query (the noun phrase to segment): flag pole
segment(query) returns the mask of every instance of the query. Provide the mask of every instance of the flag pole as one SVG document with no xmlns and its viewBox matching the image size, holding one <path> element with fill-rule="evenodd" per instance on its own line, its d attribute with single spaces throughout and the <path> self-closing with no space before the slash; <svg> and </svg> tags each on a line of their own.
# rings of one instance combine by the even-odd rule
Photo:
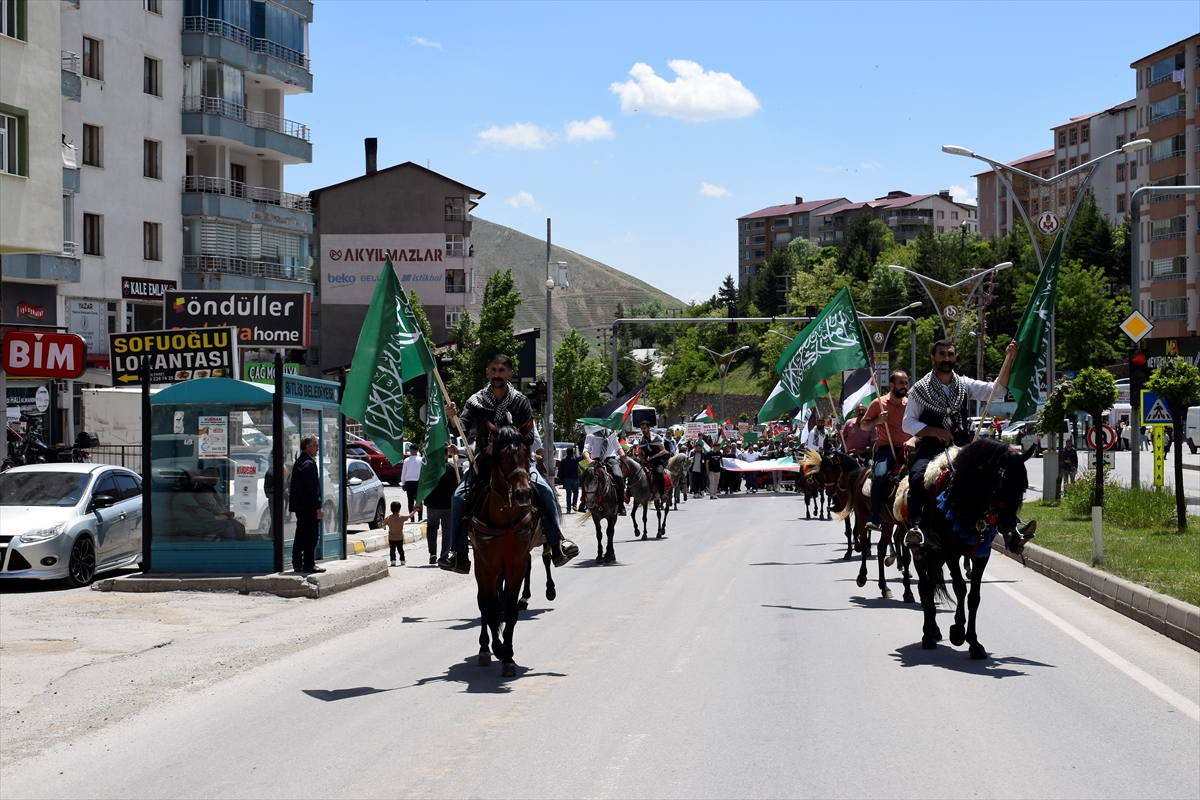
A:
<svg viewBox="0 0 1200 800">
<path fill-rule="evenodd" d="M 973 441 L 978 440 L 982 427 L 982 421 L 987 417 L 997 389 L 997 381 L 992 381 L 992 388 L 982 414 L 980 418 L 980 422 L 977 426 Z M 1008 368 L 1013 358 L 1012 354 L 1006 353 L 1000 372 L 1002 375 Z"/>
<path fill-rule="evenodd" d="M 461 426 L 457 413 L 453 414 L 453 422 L 461 437 L 470 463 L 473 471 L 478 475 L 475 459 L 467 437 Z M 449 396 L 444 383 L 437 369 L 433 369 L 433 374 L 444 397 L 448 400 Z"/>
</svg>

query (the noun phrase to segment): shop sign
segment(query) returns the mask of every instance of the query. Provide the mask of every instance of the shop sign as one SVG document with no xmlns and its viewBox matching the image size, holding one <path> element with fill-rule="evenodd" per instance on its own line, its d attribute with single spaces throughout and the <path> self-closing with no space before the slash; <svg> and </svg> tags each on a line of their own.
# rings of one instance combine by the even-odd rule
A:
<svg viewBox="0 0 1200 800">
<path fill-rule="evenodd" d="M 67 302 L 68 326 L 70 332 L 79 335 L 84 341 L 89 351 L 94 352 L 103 352 L 107 349 L 103 337 L 107 332 L 106 325 L 102 325 L 101 311 L 107 321 L 107 301 L 69 298 Z"/>
<path fill-rule="evenodd" d="M 444 233 L 424 234 L 321 235 L 321 291 L 323 304 L 338 305 L 368 305 L 388 256 L 405 291 L 415 290 L 424 304 L 441 306 L 446 304 L 445 273 L 447 268 L 465 268 L 464 262 L 458 258 L 449 258 L 445 255 L 446 239 Z"/>
<path fill-rule="evenodd" d="M 38 387 L 35 393 L 35 407 L 39 413 L 44 413 L 49 409 L 50 403 L 50 394 L 47 386 L 43 385 Z"/>
<path fill-rule="evenodd" d="M 45 306 L 35 306 L 27 302 L 23 302 L 18 304 L 16 309 L 18 317 L 27 317 L 36 320 L 41 320 L 45 318 Z"/>
<path fill-rule="evenodd" d="M 284 376 L 284 397 L 289 400 L 314 401 L 335 404 L 340 402 L 340 385 L 299 377 Z"/>
<path fill-rule="evenodd" d="M 230 326 L 238 328 L 238 347 L 307 349 L 310 339 L 310 294 L 306 292 L 242 292 L 171 290 L 163 293 L 165 326 L 169 328 L 214 328 Z"/>
<path fill-rule="evenodd" d="M 39 413 L 37 409 L 37 389 L 46 387 L 24 386 L 17 386 L 11 384 L 6 387 L 6 399 L 7 417 L 11 425 L 15 423 L 21 415 L 31 416 Z"/>
<path fill-rule="evenodd" d="M 242 366 L 242 379 L 246 381 L 273 385 L 275 381 L 275 364 L 270 362 L 245 362 Z M 284 374 L 290 376 L 299 375 L 299 364 L 284 364 Z"/>
<path fill-rule="evenodd" d="M 79 377 L 85 369 L 86 346 L 82 337 L 73 334 L 12 330 L 5 334 L 1 345 L 3 370 L 10 376 L 61 379 L 73 379 Z"/>
<path fill-rule="evenodd" d="M 160 280 L 140 278 L 122 277 L 122 298 L 132 300 L 161 301 L 164 294 L 168 291 L 176 289 L 177 283 L 172 280 Z"/>
<path fill-rule="evenodd" d="M 195 378 L 221 377 L 232 378 L 236 376 L 236 328 L 215 328 L 110 334 L 110 352 L 114 386 L 141 385 L 141 360 L 145 355 L 150 358 L 150 379 L 152 384 L 170 384 Z"/>
</svg>

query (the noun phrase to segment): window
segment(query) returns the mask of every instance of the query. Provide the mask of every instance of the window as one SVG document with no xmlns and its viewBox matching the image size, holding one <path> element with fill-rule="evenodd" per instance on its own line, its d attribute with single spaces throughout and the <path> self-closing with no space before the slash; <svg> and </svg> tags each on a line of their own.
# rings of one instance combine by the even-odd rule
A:
<svg viewBox="0 0 1200 800">
<path fill-rule="evenodd" d="M 749 260 L 750 255 L 749 251 L 743 251 L 745 250 L 741 251 L 741 260 Z"/>
<path fill-rule="evenodd" d="M 451 329 L 461 324 L 464 312 L 464 308 L 447 307 L 445 311 L 445 326 L 447 330 Z"/>
<path fill-rule="evenodd" d="M 939 209 L 936 213 L 937 220 L 938 219 L 944 219 L 944 211 Z"/>
<path fill-rule="evenodd" d="M 1060 175 L 1066 171 L 1066 160 L 1061 158 L 1058 162 L 1058 171 Z"/>
<path fill-rule="evenodd" d="M 1032 204 L 1033 214 L 1036 215 L 1040 213 L 1040 202 L 1038 198 L 1033 198 Z"/>
<path fill-rule="evenodd" d="M 1148 85 L 1152 86 L 1170 79 L 1174 71 L 1184 69 L 1185 54 L 1181 52 L 1167 57 L 1152 65 L 1149 69 L 1149 81 Z"/>
<path fill-rule="evenodd" d="M 1187 297 L 1173 297 L 1167 298 L 1155 299 L 1151 301 L 1151 317 L 1156 320 L 1179 319 L 1185 318 L 1187 313 Z"/>
<path fill-rule="evenodd" d="M 466 293 L 466 273 L 464 269 L 447 269 L 445 272 L 445 293 Z"/>
<path fill-rule="evenodd" d="M 1129 163 L 1129 180 L 1136 180 L 1138 176 L 1138 165 L 1136 161 Z"/>
<path fill-rule="evenodd" d="M 21 121 L 17 117 L 5 114 L 0 114 L 0 173 L 15 175 L 21 174 L 20 153 L 20 129 Z"/>
<path fill-rule="evenodd" d="M 766 240 L 765 235 L 756 235 L 752 237 L 752 244 L 765 244 Z"/>
<path fill-rule="evenodd" d="M 1154 277 L 1170 275 L 1171 276 L 1181 276 L 1186 274 L 1186 256 L 1177 256 L 1166 258 L 1151 260 L 1151 276 Z"/>
<path fill-rule="evenodd" d="M 778 218 L 773 220 L 773 226 L 777 228 L 780 227 L 789 227 L 791 224 L 791 218 Z"/>
<path fill-rule="evenodd" d="M 101 41 L 87 37 L 83 37 L 83 76 L 95 80 L 103 80 L 102 55 L 102 45 Z"/>
<path fill-rule="evenodd" d="M 1051 169 L 1048 167 L 1042 170 L 1041 178 L 1047 178 L 1051 177 Z"/>
<path fill-rule="evenodd" d="M 1060 189 L 1058 192 L 1058 203 L 1059 207 L 1065 206 L 1067 201 L 1067 194 L 1065 189 Z"/>
<path fill-rule="evenodd" d="M 1125 213 L 1127 209 L 1126 208 L 1126 195 L 1122 194 L 1117 196 L 1117 213 Z"/>
<path fill-rule="evenodd" d="M 1080 128 L 1080 137 L 1082 142 L 1088 142 L 1090 134 L 1090 126 L 1085 125 Z"/>
<path fill-rule="evenodd" d="M 1060 131 L 1058 135 L 1058 148 L 1066 148 L 1066 131 Z"/>
<path fill-rule="evenodd" d="M 22 4 L 22 0 L 0 0 L 0 34 L 12 38 L 22 39 L 20 28 L 23 20 L 18 18 L 23 16 L 24 8 L 18 15 L 18 6 Z"/>
<path fill-rule="evenodd" d="M 84 253 L 88 255 L 102 256 L 102 238 L 102 215 L 83 213 Z"/>
<path fill-rule="evenodd" d="M 944 226 L 937 226 L 937 233 L 944 233 Z"/>
<path fill-rule="evenodd" d="M 1152 143 L 1149 149 L 1149 162 L 1153 163 L 1184 155 L 1186 148 L 1185 134 L 1178 134 Z"/>
<path fill-rule="evenodd" d="M 161 97 L 160 81 L 161 67 L 161 62 L 155 59 L 148 57 L 144 57 L 144 93 L 147 94 Z"/>
<path fill-rule="evenodd" d="M 755 220 L 752 225 L 753 229 L 765 229 L 765 220 L 759 220 Z"/>
<path fill-rule="evenodd" d="M 1120 135 L 1116 137 L 1116 148 L 1119 149 L 1124 145 L 1125 141 L 1125 135 Z"/>
<path fill-rule="evenodd" d="M 73 258 L 77 257 L 74 229 L 74 217 L 73 213 L 74 195 L 71 191 L 64 191 L 62 196 L 63 210 L 63 254 Z"/>
<path fill-rule="evenodd" d="M 143 6 L 146 11 L 156 14 L 161 15 L 161 0 L 143 0 Z"/>
<path fill-rule="evenodd" d="M 161 261 L 161 224 L 150 222 L 143 222 L 143 256 L 144 260 L 153 261 Z"/>
<path fill-rule="evenodd" d="M 1158 241 L 1186 237 L 1186 219 L 1183 215 L 1169 218 L 1153 220 L 1151 224 L 1151 241 Z"/>
<path fill-rule="evenodd" d="M 447 197 L 445 200 L 445 221 L 460 221 L 465 219 L 464 204 L 464 198 L 460 197 Z"/>
<path fill-rule="evenodd" d="M 951 221 L 955 221 L 959 219 L 959 212 L 957 211 L 952 211 L 951 214 Z"/>
<path fill-rule="evenodd" d="M 1148 124 L 1152 124 L 1184 114 L 1186 94 L 1180 93 L 1150 105 Z"/>
<path fill-rule="evenodd" d="M 1076 157 L 1071 157 L 1069 163 L 1070 168 L 1073 169 L 1078 165 L 1078 161 Z"/>
<path fill-rule="evenodd" d="M 1069 130 L 1069 141 L 1070 145 L 1076 145 L 1078 140 L 1078 130 L 1074 128 Z"/>
<path fill-rule="evenodd" d="M 1125 179 L 1125 164 L 1116 164 L 1116 180 L 1119 182 L 1123 182 Z"/>
<path fill-rule="evenodd" d="M 464 256 L 464 236 L 460 234 L 445 234 L 446 250 L 446 255 L 451 256 L 460 257 Z"/>
<path fill-rule="evenodd" d="M 1085 153 L 1080 156 L 1081 164 L 1086 164 L 1090 158 L 1090 154 Z"/>
<path fill-rule="evenodd" d="M 755 250 L 753 255 L 755 259 L 764 259 L 766 254 L 764 250 Z"/>
<path fill-rule="evenodd" d="M 89 166 L 102 167 L 102 128 L 84 123 L 83 130 L 83 163 Z"/>
<path fill-rule="evenodd" d="M 161 179 L 161 144 L 153 140 L 144 140 L 143 161 L 143 174 L 145 178 Z"/>
</svg>

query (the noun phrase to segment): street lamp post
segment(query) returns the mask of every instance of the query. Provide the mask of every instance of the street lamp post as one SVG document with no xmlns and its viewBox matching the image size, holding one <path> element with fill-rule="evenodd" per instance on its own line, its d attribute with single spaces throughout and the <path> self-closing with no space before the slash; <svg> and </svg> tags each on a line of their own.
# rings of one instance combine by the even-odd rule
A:
<svg viewBox="0 0 1200 800">
<path fill-rule="evenodd" d="M 721 395 L 720 406 L 720 414 L 722 421 L 726 418 L 725 405 L 725 381 L 729 365 L 734 355 L 744 350 L 750 349 L 746 346 L 742 346 L 732 351 L 723 354 L 719 354 L 701 345 L 700 349 L 705 350 L 712 357 L 720 375 L 720 391 Z"/>
</svg>

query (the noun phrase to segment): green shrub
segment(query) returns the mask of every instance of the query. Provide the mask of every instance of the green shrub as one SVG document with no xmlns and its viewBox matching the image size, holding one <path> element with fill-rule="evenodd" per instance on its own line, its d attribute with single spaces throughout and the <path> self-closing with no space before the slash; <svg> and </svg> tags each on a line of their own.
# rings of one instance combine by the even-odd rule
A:
<svg viewBox="0 0 1200 800">
<path fill-rule="evenodd" d="M 1108 525 L 1129 529 L 1136 528 L 1173 529 L 1175 515 L 1174 496 L 1170 491 L 1161 488 L 1147 489 L 1133 489 L 1119 484 L 1109 475 L 1105 481 L 1104 523 Z M 1082 473 L 1077 481 L 1064 485 L 1062 506 L 1071 518 L 1090 520 L 1094 486 L 1094 471 L 1088 470 Z"/>
</svg>

